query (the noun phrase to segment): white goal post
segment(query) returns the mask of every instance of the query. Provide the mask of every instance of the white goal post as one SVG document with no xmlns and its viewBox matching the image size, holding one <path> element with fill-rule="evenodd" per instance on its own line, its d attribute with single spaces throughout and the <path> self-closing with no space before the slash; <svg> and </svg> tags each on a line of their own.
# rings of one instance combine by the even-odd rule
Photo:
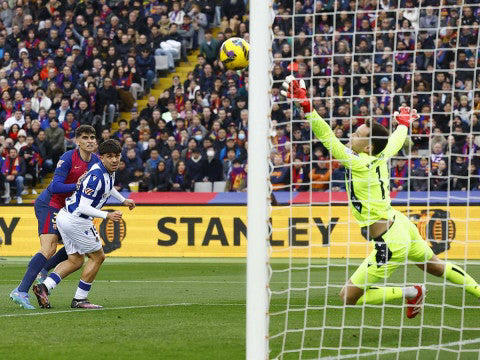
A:
<svg viewBox="0 0 480 360">
<path fill-rule="evenodd" d="M 247 348 L 246 355 L 247 359 L 266 359 L 268 355 L 268 305 L 269 301 L 268 288 L 268 256 L 270 204 L 269 170 L 268 172 L 270 147 L 268 136 L 270 129 L 270 99 L 271 79 L 270 75 L 272 61 L 271 46 L 272 42 L 271 27 L 273 19 L 271 15 L 272 7 L 270 0 L 250 0 L 250 22 L 249 83 L 249 130 L 248 153 L 249 159 L 248 184 L 248 226 L 247 237 L 248 241 L 247 256 Z"/>
</svg>

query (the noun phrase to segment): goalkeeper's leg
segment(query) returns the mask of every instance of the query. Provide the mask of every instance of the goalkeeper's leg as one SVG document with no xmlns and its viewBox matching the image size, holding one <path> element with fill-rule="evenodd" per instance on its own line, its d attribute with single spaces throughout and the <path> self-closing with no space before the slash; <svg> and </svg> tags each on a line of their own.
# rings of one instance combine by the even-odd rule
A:
<svg viewBox="0 0 480 360">
<path fill-rule="evenodd" d="M 435 276 L 440 277 L 444 276 L 447 280 L 455 284 L 464 285 L 466 291 L 478 298 L 480 298 L 480 286 L 466 271 L 449 261 L 442 261 L 436 256 L 426 242 L 421 236 L 416 226 L 412 223 L 410 223 L 410 229 L 412 238 L 411 247 L 409 254 L 409 259 L 417 263 L 417 266 L 422 269 Z"/>
<path fill-rule="evenodd" d="M 398 213 L 393 224 L 388 231 L 383 234 L 372 241 L 375 245 L 375 248 L 359 267 L 351 277 L 340 293 L 340 296 L 345 304 L 351 305 L 360 304 L 381 304 L 399 299 L 423 299 L 424 291 L 422 286 L 391 287 L 387 286 L 382 287 L 374 284 L 382 282 L 389 277 L 394 272 L 397 267 L 406 265 L 406 261 L 409 250 L 409 240 L 411 239 L 408 226 L 405 226 L 405 222 L 410 222 L 407 218 Z"/>
<path fill-rule="evenodd" d="M 423 270 L 426 269 L 427 272 L 435 276 L 440 277 L 444 276 L 447 280 L 455 284 L 465 285 L 465 291 L 480 299 L 480 287 L 478 283 L 464 270 L 455 264 L 449 261 L 445 262 L 441 260 L 434 255 L 426 264 L 417 264 L 417 266 Z"/>
</svg>

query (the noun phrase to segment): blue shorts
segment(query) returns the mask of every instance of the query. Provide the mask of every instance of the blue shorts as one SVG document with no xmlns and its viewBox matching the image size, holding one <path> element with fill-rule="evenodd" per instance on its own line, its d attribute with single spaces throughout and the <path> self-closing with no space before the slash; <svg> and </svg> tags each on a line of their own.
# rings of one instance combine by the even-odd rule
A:
<svg viewBox="0 0 480 360">
<path fill-rule="evenodd" d="M 60 209 L 55 208 L 50 206 L 42 200 L 37 199 L 34 204 L 35 214 L 37 218 L 38 222 L 38 235 L 45 234 L 56 234 L 60 239 L 60 234 L 57 228 L 56 223 L 56 216 Z"/>
</svg>

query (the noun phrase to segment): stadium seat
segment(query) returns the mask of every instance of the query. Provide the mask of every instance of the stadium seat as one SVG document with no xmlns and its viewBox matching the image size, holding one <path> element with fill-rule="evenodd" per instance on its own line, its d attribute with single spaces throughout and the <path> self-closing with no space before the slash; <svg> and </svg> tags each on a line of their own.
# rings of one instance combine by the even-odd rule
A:
<svg viewBox="0 0 480 360">
<path fill-rule="evenodd" d="M 226 185 L 226 181 L 217 181 L 213 183 L 213 192 L 224 192 L 225 190 Z"/>
<path fill-rule="evenodd" d="M 155 68 L 157 71 L 168 70 L 168 65 L 167 56 L 161 55 L 156 55 L 155 58 L 156 68 Z"/>
<path fill-rule="evenodd" d="M 196 182 L 194 188 L 194 192 L 212 192 L 212 187 L 213 183 L 211 182 Z"/>
</svg>

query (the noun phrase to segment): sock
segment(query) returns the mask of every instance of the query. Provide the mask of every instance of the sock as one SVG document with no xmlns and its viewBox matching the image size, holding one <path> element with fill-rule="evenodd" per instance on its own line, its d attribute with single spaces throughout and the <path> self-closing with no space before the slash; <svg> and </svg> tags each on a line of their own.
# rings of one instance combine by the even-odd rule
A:
<svg viewBox="0 0 480 360">
<path fill-rule="evenodd" d="M 403 289 L 403 292 L 406 298 L 409 299 L 415 298 L 418 294 L 418 290 L 414 286 L 410 286 Z"/>
<path fill-rule="evenodd" d="M 57 273 L 53 272 L 47 277 L 47 278 L 44 282 L 45 285 L 49 291 L 54 289 L 58 284 L 61 280 L 61 278 Z"/>
<path fill-rule="evenodd" d="M 403 289 L 399 287 L 382 287 L 374 288 L 372 287 L 365 291 L 364 295 L 357 301 L 357 305 L 363 304 L 363 303 L 367 304 L 378 305 L 394 300 L 403 298 Z"/>
<path fill-rule="evenodd" d="M 61 249 L 57 251 L 55 255 L 50 258 L 44 266 L 43 269 L 47 272 L 55 268 L 58 264 L 68 259 L 68 256 L 66 252 L 65 247 L 62 247 Z"/>
<path fill-rule="evenodd" d="M 28 292 L 36 277 L 43 267 L 47 261 L 46 257 L 41 253 L 39 252 L 32 258 L 28 265 L 27 270 L 19 286 L 18 287 L 18 291 L 23 292 Z"/>
<path fill-rule="evenodd" d="M 446 279 L 455 284 L 465 285 L 465 290 L 469 293 L 480 299 L 480 287 L 476 281 L 462 269 L 458 266 L 450 262 L 446 262 L 444 275 Z"/>
<path fill-rule="evenodd" d="M 88 283 L 80 279 L 78 287 L 75 294 L 74 299 L 78 300 L 82 300 L 87 298 L 89 292 L 92 284 L 90 283 Z"/>
</svg>

